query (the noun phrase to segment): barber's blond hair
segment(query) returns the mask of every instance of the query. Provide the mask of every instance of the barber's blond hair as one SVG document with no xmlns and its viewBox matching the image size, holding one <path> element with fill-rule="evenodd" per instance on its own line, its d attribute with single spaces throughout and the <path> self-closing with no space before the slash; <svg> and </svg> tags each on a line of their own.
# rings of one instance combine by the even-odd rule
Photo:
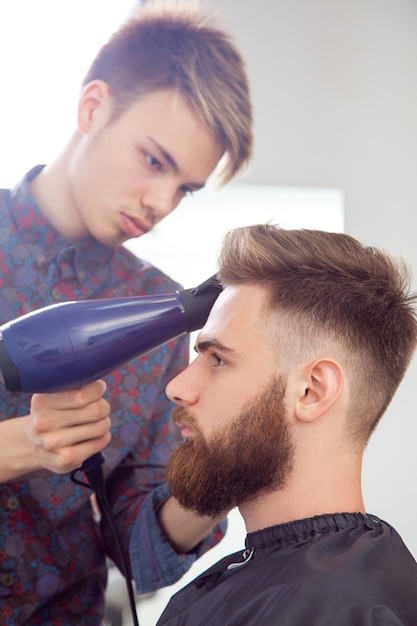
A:
<svg viewBox="0 0 417 626">
<path fill-rule="evenodd" d="M 97 79 L 105 81 L 108 85 L 115 102 L 115 117 L 119 116 L 136 100 L 147 93 L 167 89 L 178 90 L 194 108 L 225 152 L 224 166 L 221 175 L 222 182 L 227 182 L 247 164 L 252 154 L 252 110 L 248 80 L 244 60 L 232 38 L 225 30 L 217 25 L 213 17 L 199 8 L 198 2 L 182 0 L 156 0 L 146 2 L 110 39 L 99 51 L 84 80 L 83 85 Z"/>
<path fill-rule="evenodd" d="M 351 387 L 350 433 L 360 442 L 366 441 L 390 402 L 409 364 L 417 344 L 417 295 L 410 292 L 410 271 L 404 262 L 393 258 L 379 249 L 365 246 L 349 235 L 315 230 L 285 230 L 269 224 L 251 226 L 230 231 L 224 239 L 219 262 L 219 277 L 224 284 L 253 284 L 265 286 L 268 294 L 265 318 L 274 321 L 265 327 L 279 338 L 272 338 L 277 348 L 279 360 L 291 367 L 300 359 L 325 353 L 331 345 L 348 369 Z"/>
</svg>

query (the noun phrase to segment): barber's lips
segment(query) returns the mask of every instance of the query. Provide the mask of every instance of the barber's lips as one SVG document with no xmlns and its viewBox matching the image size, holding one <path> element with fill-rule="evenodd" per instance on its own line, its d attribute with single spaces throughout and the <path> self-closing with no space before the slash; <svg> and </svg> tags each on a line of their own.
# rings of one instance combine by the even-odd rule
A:
<svg viewBox="0 0 417 626">
<path fill-rule="evenodd" d="M 124 231 L 129 237 L 136 238 L 141 236 L 147 233 L 150 229 L 150 225 L 146 222 L 137 218 L 133 218 L 126 215 L 127 214 L 122 214 L 121 217 L 122 227 Z"/>
</svg>

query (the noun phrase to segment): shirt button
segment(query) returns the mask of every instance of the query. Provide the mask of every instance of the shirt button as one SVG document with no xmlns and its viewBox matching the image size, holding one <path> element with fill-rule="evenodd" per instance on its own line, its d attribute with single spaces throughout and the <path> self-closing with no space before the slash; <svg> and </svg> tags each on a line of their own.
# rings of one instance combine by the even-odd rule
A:
<svg viewBox="0 0 417 626">
<path fill-rule="evenodd" d="M 9 497 L 7 502 L 7 506 L 9 510 L 17 510 L 15 509 L 19 508 L 19 502 L 18 498 L 12 496 L 10 497 Z"/>
<path fill-rule="evenodd" d="M 55 300 L 60 300 L 61 298 L 61 293 L 59 289 L 57 288 L 53 288 L 52 291 L 52 296 L 54 299 Z"/>
<path fill-rule="evenodd" d="M 4 587 L 11 587 L 14 583 L 14 575 L 10 573 L 6 573 L 1 576 L 1 583 L 2 583 Z"/>
</svg>

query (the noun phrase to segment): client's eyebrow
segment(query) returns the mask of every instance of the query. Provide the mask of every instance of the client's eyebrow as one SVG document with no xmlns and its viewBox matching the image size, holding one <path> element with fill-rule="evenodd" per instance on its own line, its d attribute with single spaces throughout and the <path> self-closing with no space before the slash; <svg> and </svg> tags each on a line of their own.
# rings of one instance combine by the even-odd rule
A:
<svg viewBox="0 0 417 626">
<path fill-rule="evenodd" d="M 221 352 L 225 354 L 234 354 L 236 351 L 230 348 L 218 341 L 214 340 L 203 340 L 205 341 L 198 342 L 194 348 L 197 353 L 203 353 L 213 349 L 217 351 Z"/>
</svg>

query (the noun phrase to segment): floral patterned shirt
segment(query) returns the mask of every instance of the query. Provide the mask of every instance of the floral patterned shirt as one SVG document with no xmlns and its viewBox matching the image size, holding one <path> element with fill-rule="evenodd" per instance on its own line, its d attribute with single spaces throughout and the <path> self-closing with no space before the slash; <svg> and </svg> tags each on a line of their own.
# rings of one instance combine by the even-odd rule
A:
<svg viewBox="0 0 417 626">
<path fill-rule="evenodd" d="M 107 574 L 107 557 L 119 562 L 113 538 L 105 523 L 96 523 L 90 502 L 90 490 L 72 482 L 69 475 L 57 475 L 45 470 L 35 472 L 0 485 L 1 515 L 0 551 L 0 623 L 4 626 L 30 625 L 55 626 L 98 625 L 102 622 Z M 224 526 L 219 527 L 193 554 L 178 555 L 163 536 L 156 518 L 158 508 L 168 496 L 164 478 L 164 467 L 171 450 L 178 440 L 178 430 L 170 418 L 172 407 L 164 392 L 167 382 L 186 365 L 188 358 L 188 338 L 182 337 L 121 367 L 107 376 L 107 397 L 112 407 L 112 443 L 104 450 L 106 489 L 118 533 L 128 558 L 131 541 L 137 592 L 147 592 L 171 584 L 180 578 L 194 560 L 221 538 Z M 29 191 L 29 182 L 43 167 L 39 166 L 32 170 L 14 190 L 0 192 L 0 324 L 39 308 L 59 301 L 117 297 L 174 292 L 178 285 L 146 261 L 138 259 L 123 247 L 107 247 L 94 240 L 74 245 L 65 240 L 42 215 Z M 12 394 L 0 388 L 0 421 L 28 414 L 30 398 L 27 394 Z"/>
</svg>

